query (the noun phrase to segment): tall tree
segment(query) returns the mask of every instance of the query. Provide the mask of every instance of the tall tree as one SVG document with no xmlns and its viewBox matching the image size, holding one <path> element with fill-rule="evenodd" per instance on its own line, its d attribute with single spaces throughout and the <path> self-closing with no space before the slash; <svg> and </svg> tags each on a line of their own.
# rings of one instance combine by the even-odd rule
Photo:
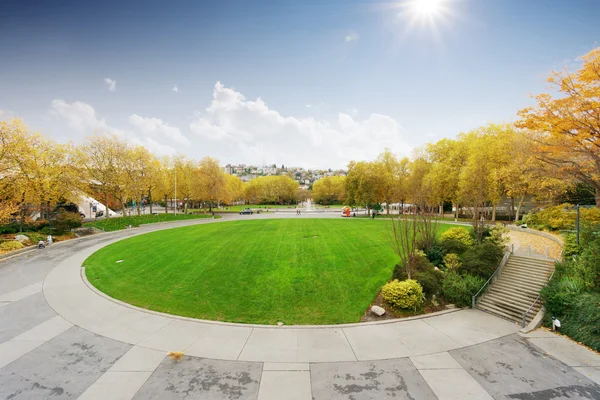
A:
<svg viewBox="0 0 600 400">
<path fill-rule="evenodd" d="M 566 70 L 552 73 L 548 79 L 558 97 L 547 93 L 536 96 L 537 105 L 520 111 L 521 120 L 518 125 L 529 130 L 531 139 L 537 146 L 539 157 L 544 161 L 556 167 L 558 172 L 576 179 L 593 187 L 595 191 L 596 206 L 600 207 L 600 48 L 596 48 L 582 57 L 583 64 L 579 70 L 573 73 Z"/>
</svg>

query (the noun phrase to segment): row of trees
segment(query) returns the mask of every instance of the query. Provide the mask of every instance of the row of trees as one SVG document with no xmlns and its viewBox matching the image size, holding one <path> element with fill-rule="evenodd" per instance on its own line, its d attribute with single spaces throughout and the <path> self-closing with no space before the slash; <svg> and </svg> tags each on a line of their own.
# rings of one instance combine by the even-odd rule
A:
<svg viewBox="0 0 600 400">
<path fill-rule="evenodd" d="M 31 205 L 42 212 L 42 218 L 55 204 L 66 201 L 77 202 L 84 194 L 111 206 L 125 208 L 127 204 L 136 203 L 139 212 L 141 204 L 149 203 L 151 213 L 153 202 L 164 201 L 167 211 L 172 199 L 177 198 L 182 202 L 184 208 L 206 206 L 210 209 L 217 204 L 230 204 L 243 201 L 271 204 L 289 203 L 307 198 L 307 194 L 299 190 L 297 182 L 287 176 L 259 178 L 245 185 L 238 177 L 224 173 L 215 159 L 207 157 L 198 162 L 181 156 L 158 158 L 142 146 L 129 143 L 115 136 L 99 134 L 89 138 L 79 146 L 60 144 L 27 130 L 19 120 L 0 121 L 0 221 L 5 221 L 20 211 L 26 214 Z"/>
<path fill-rule="evenodd" d="M 504 197 L 513 203 L 509 210 L 517 209 L 514 217 L 519 218 L 524 200 L 530 196 L 539 201 L 554 199 L 575 185 L 590 188 L 596 204 L 600 208 L 600 47 L 583 56 L 581 69 L 571 74 L 567 71 L 552 73 L 548 80 L 558 95 L 542 94 L 536 97 L 536 105 L 520 111 L 520 120 L 513 124 L 490 125 L 459 135 L 454 139 L 444 139 L 416 151 L 413 157 L 398 159 L 388 151 L 381 154 L 376 161 L 354 161 L 349 164 L 347 178 L 324 178 L 313 186 L 315 200 L 322 203 L 345 202 L 371 207 L 379 203 L 409 203 L 422 207 L 441 207 L 446 203 L 452 203 L 457 211 L 463 206 L 468 208 L 475 217 L 487 212 L 495 220 L 497 206 Z"/>
<path fill-rule="evenodd" d="M 496 125 L 492 124 L 464 134 L 459 134 L 456 139 L 443 139 L 416 151 L 412 158 L 398 158 L 387 149 L 374 161 L 354 161 L 349 164 L 347 177 L 327 177 L 315 183 L 313 189 L 314 200 L 322 203 L 341 202 L 372 207 L 384 202 L 389 213 L 389 204 L 399 204 L 403 210 L 406 204 L 421 208 L 442 212 L 444 204 L 452 204 L 457 213 L 461 207 L 468 208 L 470 213 L 478 216 L 485 212 L 492 220 L 496 220 L 496 210 L 502 199 L 510 199 L 516 210 L 515 218 L 519 219 L 523 203 L 528 196 L 535 196 L 539 199 L 551 198 L 565 189 L 567 182 L 552 177 L 553 171 L 536 157 L 532 142 L 520 131 L 511 125 Z"/>
</svg>

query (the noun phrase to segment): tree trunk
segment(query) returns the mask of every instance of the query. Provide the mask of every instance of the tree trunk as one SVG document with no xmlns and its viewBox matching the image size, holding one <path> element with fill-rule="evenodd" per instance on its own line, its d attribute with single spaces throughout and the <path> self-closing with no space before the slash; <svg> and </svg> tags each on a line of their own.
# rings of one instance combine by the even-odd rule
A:
<svg viewBox="0 0 600 400">
<path fill-rule="evenodd" d="M 492 222 L 495 222 L 496 220 L 496 210 L 497 206 L 495 203 L 492 207 Z"/>
<path fill-rule="evenodd" d="M 595 187 L 595 197 L 596 207 L 599 207 L 600 209 L 600 184 Z"/>
<path fill-rule="evenodd" d="M 513 221 L 514 205 L 514 197 L 511 197 L 510 209 L 509 216 L 509 222 L 512 221 Z"/>
<path fill-rule="evenodd" d="M 109 198 L 108 192 L 106 192 L 105 195 L 105 218 L 109 218 L 110 217 L 109 212 L 108 198 Z"/>
<path fill-rule="evenodd" d="M 524 200 L 524 196 L 521 196 L 521 198 L 519 200 L 517 207 L 515 219 L 515 223 L 519 223 L 518 222 L 520 218 L 520 213 L 522 205 Z"/>
<path fill-rule="evenodd" d="M 459 205 L 457 202 L 455 205 L 455 222 L 459 221 L 458 220 L 459 214 Z"/>
<path fill-rule="evenodd" d="M 152 207 L 152 203 L 153 203 L 151 195 L 151 190 L 149 190 L 148 195 L 148 196 L 149 209 L 151 216 L 153 211 Z"/>
<path fill-rule="evenodd" d="M 442 218 L 444 216 L 443 209 L 443 204 L 444 203 L 440 204 L 439 209 L 439 213 Z"/>
</svg>

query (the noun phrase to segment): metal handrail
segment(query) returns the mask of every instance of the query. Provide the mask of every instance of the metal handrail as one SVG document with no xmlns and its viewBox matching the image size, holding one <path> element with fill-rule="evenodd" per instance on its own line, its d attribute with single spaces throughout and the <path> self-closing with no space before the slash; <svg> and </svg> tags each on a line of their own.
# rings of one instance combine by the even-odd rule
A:
<svg viewBox="0 0 600 400">
<path fill-rule="evenodd" d="M 474 309 L 476 304 L 476 300 L 479 295 L 488 285 L 490 281 L 498 275 L 505 265 L 507 263 L 508 259 L 512 253 L 512 250 L 508 251 L 506 251 L 503 257 L 495 271 L 475 295 L 472 296 L 472 308 Z"/>
<path fill-rule="evenodd" d="M 526 328 L 526 318 L 528 314 L 539 300 L 540 300 L 541 296 L 541 293 L 534 301 L 528 309 L 528 310 L 523 313 L 522 316 L 522 328 Z M 554 269 L 547 282 L 551 281 L 555 272 L 555 269 Z M 563 251 L 559 254 L 559 260 L 562 259 L 562 255 Z"/>
</svg>

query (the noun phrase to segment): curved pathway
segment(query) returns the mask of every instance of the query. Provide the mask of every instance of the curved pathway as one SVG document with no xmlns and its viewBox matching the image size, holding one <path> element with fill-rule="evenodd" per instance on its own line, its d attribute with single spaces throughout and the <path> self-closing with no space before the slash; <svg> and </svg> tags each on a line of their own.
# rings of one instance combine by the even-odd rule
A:
<svg viewBox="0 0 600 400">
<path fill-rule="evenodd" d="M 593 380 L 600 382 L 600 357 L 586 352 L 561 338 L 543 332 L 527 338 L 518 335 L 516 325 L 477 310 L 452 310 L 423 318 L 332 326 L 271 327 L 199 321 L 142 310 L 109 298 L 93 289 L 85 279 L 81 265 L 88 255 L 117 240 L 160 229 L 249 218 L 308 218 L 312 215 L 260 214 L 251 217 L 232 215 L 216 220 L 195 220 L 146 226 L 53 245 L 49 249 L 26 253 L 0 263 L 0 399 L 38 398 L 159 399 L 265 399 L 396 398 L 439 399 L 535 398 L 549 398 L 552 393 L 575 398 L 600 398 L 600 388 Z M 186 355 L 180 364 L 165 356 L 167 351 L 183 351 Z M 556 351 L 557 359 L 545 356 L 549 350 Z M 338 213 L 319 217 L 339 217 Z"/>
</svg>

